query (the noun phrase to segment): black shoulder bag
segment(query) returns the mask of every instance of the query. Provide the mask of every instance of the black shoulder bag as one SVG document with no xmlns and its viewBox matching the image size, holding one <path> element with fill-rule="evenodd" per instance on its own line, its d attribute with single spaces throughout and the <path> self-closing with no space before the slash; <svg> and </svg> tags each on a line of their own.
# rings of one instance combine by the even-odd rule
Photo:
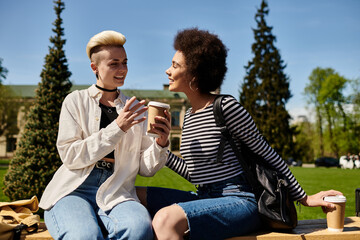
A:
<svg viewBox="0 0 360 240">
<path fill-rule="evenodd" d="M 255 153 L 242 142 L 240 149 L 236 144 L 225 124 L 225 121 L 222 112 L 221 103 L 224 95 L 220 95 L 215 99 L 213 107 L 214 115 L 217 126 L 221 128 L 222 138 L 219 147 L 217 161 L 220 162 L 222 158 L 225 142 L 229 142 L 243 169 L 247 180 L 251 186 L 255 195 L 258 205 L 258 211 L 262 220 L 266 225 L 269 228 L 277 230 L 291 230 L 297 226 L 297 213 L 294 203 L 291 199 L 287 186 L 288 186 L 285 176 L 271 167 L 262 157 Z"/>
</svg>

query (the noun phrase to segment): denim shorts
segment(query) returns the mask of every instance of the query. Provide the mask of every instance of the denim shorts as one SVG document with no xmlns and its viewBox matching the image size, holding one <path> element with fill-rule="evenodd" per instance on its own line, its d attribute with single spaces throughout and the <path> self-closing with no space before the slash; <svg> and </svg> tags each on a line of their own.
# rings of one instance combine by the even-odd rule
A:
<svg viewBox="0 0 360 240">
<path fill-rule="evenodd" d="M 261 227 L 261 222 L 258 213 L 256 201 L 253 193 L 251 193 L 250 188 L 242 176 L 239 176 L 219 182 L 197 186 L 197 193 L 172 189 L 152 187 L 148 187 L 147 194 L 147 206 L 149 211 L 152 216 L 161 208 L 174 204 L 178 204 L 184 211 L 186 215 L 190 231 L 189 239 L 223 239 L 247 234 L 257 230 Z"/>
</svg>

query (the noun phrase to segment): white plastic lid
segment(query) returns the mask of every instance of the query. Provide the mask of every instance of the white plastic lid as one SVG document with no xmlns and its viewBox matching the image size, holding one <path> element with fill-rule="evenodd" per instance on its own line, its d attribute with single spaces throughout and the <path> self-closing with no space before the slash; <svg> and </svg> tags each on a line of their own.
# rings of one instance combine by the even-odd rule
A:
<svg viewBox="0 0 360 240">
<path fill-rule="evenodd" d="M 154 133 L 150 133 L 148 132 L 145 134 L 151 137 L 157 138 L 161 137 L 160 136 Z"/>
<path fill-rule="evenodd" d="M 346 202 L 346 197 L 342 195 L 338 195 L 334 196 L 329 196 L 324 198 L 324 201 L 335 203 Z"/>
<path fill-rule="evenodd" d="M 163 103 L 154 101 L 150 101 L 148 104 L 148 106 L 153 106 L 158 107 L 165 108 L 169 109 L 170 107 L 170 105 L 168 104 Z"/>
</svg>

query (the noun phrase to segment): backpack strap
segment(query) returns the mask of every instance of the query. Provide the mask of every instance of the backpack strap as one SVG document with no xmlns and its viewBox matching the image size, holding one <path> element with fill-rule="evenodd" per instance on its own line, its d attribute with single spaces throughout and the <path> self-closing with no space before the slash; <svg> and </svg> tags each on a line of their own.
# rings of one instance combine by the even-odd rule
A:
<svg viewBox="0 0 360 240">
<path fill-rule="evenodd" d="M 221 105 L 222 101 L 225 96 L 226 95 L 219 95 L 215 98 L 214 102 L 213 107 L 214 116 L 216 124 L 220 129 L 222 135 L 221 136 L 220 144 L 219 144 L 217 157 L 216 162 L 218 163 L 222 161 L 223 153 L 225 147 L 225 143 L 228 137 L 229 133 L 229 132 L 225 124 L 225 120 L 222 113 L 222 109 Z"/>
<path fill-rule="evenodd" d="M 222 134 L 220 142 L 218 149 L 217 159 L 216 162 L 220 162 L 222 161 L 223 153 L 225 146 L 226 141 L 228 141 L 232 148 L 232 149 L 244 171 L 244 174 L 248 182 L 253 188 L 253 189 L 257 188 L 257 182 L 249 167 L 247 163 L 244 159 L 241 152 L 241 149 L 239 149 L 231 135 L 231 134 L 226 126 L 225 120 L 222 113 L 222 109 L 221 105 L 223 98 L 231 95 L 218 95 L 214 101 L 213 108 L 214 116 L 216 124 L 219 127 Z M 242 141 L 241 144 L 243 144 Z"/>
<path fill-rule="evenodd" d="M 32 233 L 37 232 L 38 228 L 38 224 L 36 223 L 32 225 L 29 226 L 23 223 L 21 223 L 13 229 L 13 240 L 20 240 L 21 238 L 21 234 L 23 230 L 25 230 L 29 233 Z"/>
<path fill-rule="evenodd" d="M 243 160 L 243 158 L 239 150 L 232 137 L 232 136 L 227 127 L 225 121 L 222 111 L 222 100 L 226 97 L 231 95 L 218 95 L 214 101 L 213 109 L 215 121 L 217 126 L 220 127 L 221 134 L 222 134 L 220 142 L 218 149 L 217 159 L 216 162 L 220 162 L 222 161 L 223 153 L 225 146 L 226 141 L 228 141 L 232 147 L 233 151 L 242 165 L 246 165 L 245 167 L 246 169 L 247 165 Z"/>
</svg>

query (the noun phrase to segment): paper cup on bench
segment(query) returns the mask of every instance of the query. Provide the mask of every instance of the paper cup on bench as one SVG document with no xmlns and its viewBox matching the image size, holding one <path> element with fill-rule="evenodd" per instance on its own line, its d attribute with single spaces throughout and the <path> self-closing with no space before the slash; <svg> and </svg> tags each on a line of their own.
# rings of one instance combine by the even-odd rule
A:
<svg viewBox="0 0 360 240">
<path fill-rule="evenodd" d="M 345 207 L 346 201 L 346 197 L 341 195 L 335 195 L 337 196 L 333 196 L 325 197 L 324 200 L 325 201 L 333 203 L 335 205 L 335 209 L 329 212 L 327 212 L 327 223 L 328 231 L 337 232 L 342 232 L 344 227 Z"/>
<path fill-rule="evenodd" d="M 160 136 L 153 132 L 154 128 L 151 127 L 151 124 L 153 124 L 156 122 L 155 117 L 157 116 L 161 116 L 166 118 L 165 113 L 164 115 L 164 110 L 166 110 L 170 109 L 170 105 L 164 103 L 152 101 L 148 103 L 148 114 L 147 131 L 147 135 L 153 137 L 158 137 Z"/>
</svg>

